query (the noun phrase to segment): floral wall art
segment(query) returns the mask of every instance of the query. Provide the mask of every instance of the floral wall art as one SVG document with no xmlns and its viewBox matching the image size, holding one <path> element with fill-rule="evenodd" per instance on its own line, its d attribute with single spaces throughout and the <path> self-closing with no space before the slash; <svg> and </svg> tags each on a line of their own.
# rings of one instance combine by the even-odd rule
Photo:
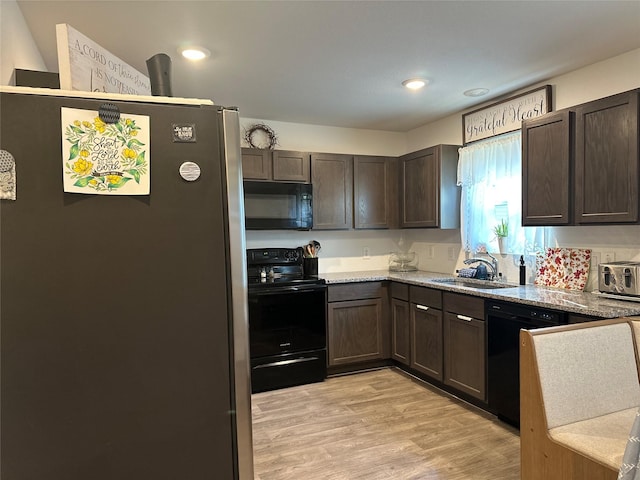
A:
<svg viewBox="0 0 640 480">
<path fill-rule="evenodd" d="M 61 113 L 62 122 L 64 191 L 71 193 L 110 195 L 148 195 L 150 190 L 149 117 L 122 113 L 117 123 L 105 123 L 96 111 L 62 108 Z"/>
</svg>

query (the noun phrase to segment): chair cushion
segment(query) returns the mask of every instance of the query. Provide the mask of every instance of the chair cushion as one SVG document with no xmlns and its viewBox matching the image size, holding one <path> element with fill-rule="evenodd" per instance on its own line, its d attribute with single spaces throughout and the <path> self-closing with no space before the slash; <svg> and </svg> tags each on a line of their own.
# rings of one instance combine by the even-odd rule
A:
<svg viewBox="0 0 640 480">
<path fill-rule="evenodd" d="M 589 327 L 577 330 L 556 332 L 534 336 L 535 351 L 548 428 L 552 429 L 567 424 L 571 424 L 638 406 L 640 390 L 631 326 L 626 322 L 612 325 Z"/>
<path fill-rule="evenodd" d="M 629 409 L 590 419 L 562 426 L 549 430 L 549 434 L 553 440 L 603 464 L 616 470 L 620 468 L 625 449 L 638 408 L 634 407 Z"/>
</svg>

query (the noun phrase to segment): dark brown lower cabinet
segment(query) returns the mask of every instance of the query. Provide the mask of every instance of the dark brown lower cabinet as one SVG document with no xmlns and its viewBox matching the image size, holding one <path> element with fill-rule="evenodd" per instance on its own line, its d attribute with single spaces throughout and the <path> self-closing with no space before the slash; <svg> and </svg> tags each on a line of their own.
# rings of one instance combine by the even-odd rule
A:
<svg viewBox="0 0 640 480">
<path fill-rule="evenodd" d="M 443 320 L 442 311 L 435 308 L 411 302 L 411 361 L 410 365 L 413 369 L 437 380 L 443 381 Z"/>
<path fill-rule="evenodd" d="M 444 383 L 458 390 L 486 402 L 486 329 L 484 319 L 484 302 L 482 298 L 457 293 L 445 292 L 443 296 L 443 307 L 445 311 L 444 322 Z"/>
<path fill-rule="evenodd" d="M 470 395 L 484 401 L 486 397 L 485 358 L 485 324 L 484 320 L 463 315 L 445 312 L 444 317 L 444 383 Z"/>
<path fill-rule="evenodd" d="M 390 358 L 389 345 L 389 318 L 388 287 L 385 282 L 357 282 L 329 286 L 327 296 L 327 335 L 328 365 L 332 367 L 386 359 Z"/>
<path fill-rule="evenodd" d="M 382 300 L 379 298 L 328 303 L 328 350 L 329 366 L 380 359 L 383 358 L 382 313 Z"/>
<path fill-rule="evenodd" d="M 393 359 L 409 367 L 411 359 L 411 336 L 409 302 L 405 300 L 392 298 L 391 303 L 392 325 L 391 340 L 391 355 Z"/>
</svg>

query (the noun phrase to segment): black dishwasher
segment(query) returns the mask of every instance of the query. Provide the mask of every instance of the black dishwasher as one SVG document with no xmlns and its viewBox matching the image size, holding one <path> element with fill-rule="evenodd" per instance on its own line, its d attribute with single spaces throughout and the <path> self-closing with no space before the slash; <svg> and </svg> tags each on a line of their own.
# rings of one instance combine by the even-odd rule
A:
<svg viewBox="0 0 640 480">
<path fill-rule="evenodd" d="M 487 333 L 488 395 L 489 408 L 496 413 L 499 419 L 516 427 L 520 425 L 519 372 L 519 333 L 522 328 L 527 330 L 558 325 L 567 323 L 567 317 L 566 313 L 518 304 L 487 301 L 486 306 Z"/>
</svg>

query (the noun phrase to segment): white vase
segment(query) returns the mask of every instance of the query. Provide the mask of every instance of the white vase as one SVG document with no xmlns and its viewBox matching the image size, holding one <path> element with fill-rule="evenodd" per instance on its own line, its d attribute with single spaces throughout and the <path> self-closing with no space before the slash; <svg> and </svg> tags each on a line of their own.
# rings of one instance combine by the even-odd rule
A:
<svg viewBox="0 0 640 480">
<path fill-rule="evenodd" d="M 502 254 L 506 253 L 506 247 L 505 243 L 506 237 L 499 237 L 497 238 L 498 242 L 499 253 Z"/>
</svg>

